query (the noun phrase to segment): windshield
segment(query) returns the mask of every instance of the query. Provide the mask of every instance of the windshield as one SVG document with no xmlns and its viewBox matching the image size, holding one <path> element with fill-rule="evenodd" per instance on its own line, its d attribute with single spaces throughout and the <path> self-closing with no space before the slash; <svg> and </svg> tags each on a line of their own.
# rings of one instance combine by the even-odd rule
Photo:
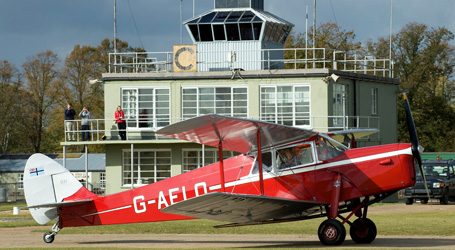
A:
<svg viewBox="0 0 455 250">
<path fill-rule="evenodd" d="M 316 144 L 316 145 L 318 157 L 321 161 L 327 160 L 337 156 L 347 150 L 347 147 L 329 137 L 321 135 L 317 137 Z"/>
<path fill-rule="evenodd" d="M 443 177 L 447 177 L 449 174 L 449 166 L 445 165 L 446 166 L 442 165 L 424 165 L 423 167 L 423 171 L 425 175 L 426 176 Z M 416 174 L 417 176 L 421 176 L 420 170 L 418 169 L 418 165 L 416 168 Z"/>
</svg>

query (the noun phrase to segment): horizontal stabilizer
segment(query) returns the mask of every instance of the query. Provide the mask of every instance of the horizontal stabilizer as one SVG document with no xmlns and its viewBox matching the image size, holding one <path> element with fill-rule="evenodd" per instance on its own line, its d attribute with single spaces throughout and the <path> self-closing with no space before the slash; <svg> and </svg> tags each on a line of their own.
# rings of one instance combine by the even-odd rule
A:
<svg viewBox="0 0 455 250">
<path fill-rule="evenodd" d="M 38 205 L 34 205 L 25 207 L 26 209 L 35 208 L 59 208 L 64 207 L 77 205 L 85 203 L 91 202 L 94 200 L 88 199 L 83 199 L 85 200 L 71 201 L 62 202 L 50 203 L 42 204 Z"/>
<path fill-rule="evenodd" d="M 291 218 L 308 215 L 319 209 L 320 203 L 271 197 L 263 196 L 236 194 L 214 192 L 176 203 L 161 210 L 162 212 L 200 218 L 226 222 L 244 223 L 265 221 L 274 219 Z"/>
</svg>

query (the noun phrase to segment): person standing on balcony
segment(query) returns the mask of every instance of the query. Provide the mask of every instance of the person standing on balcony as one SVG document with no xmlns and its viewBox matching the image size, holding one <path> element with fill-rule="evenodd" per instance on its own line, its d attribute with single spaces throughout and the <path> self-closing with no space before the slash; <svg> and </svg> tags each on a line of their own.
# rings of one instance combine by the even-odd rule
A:
<svg viewBox="0 0 455 250">
<path fill-rule="evenodd" d="M 76 114 L 70 103 L 67 104 L 67 110 L 66 108 L 64 112 L 65 118 L 65 123 L 67 134 L 66 134 L 68 141 L 72 141 L 71 140 L 75 141 L 75 124 L 74 117 Z"/>
<path fill-rule="evenodd" d="M 126 140 L 126 124 L 124 116 L 124 113 L 120 105 L 117 108 L 116 112 L 115 110 L 115 116 L 116 122 L 118 126 L 119 133 L 122 140 Z"/>
<path fill-rule="evenodd" d="M 83 141 L 90 140 L 90 136 L 88 130 L 90 129 L 89 126 L 89 121 L 91 114 L 87 109 L 85 106 L 80 113 L 79 114 L 79 115 L 81 119 L 82 135 L 82 139 Z"/>
</svg>

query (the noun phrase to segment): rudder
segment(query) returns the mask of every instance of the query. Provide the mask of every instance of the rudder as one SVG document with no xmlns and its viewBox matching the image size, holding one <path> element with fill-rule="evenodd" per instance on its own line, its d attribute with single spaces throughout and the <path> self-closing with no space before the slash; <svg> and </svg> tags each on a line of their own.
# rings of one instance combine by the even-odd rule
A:
<svg viewBox="0 0 455 250">
<path fill-rule="evenodd" d="M 64 199 L 73 195 L 83 187 L 81 183 L 65 168 L 55 161 L 43 154 L 33 154 L 27 161 L 24 171 L 24 192 L 27 206 L 38 206 L 40 207 L 30 208 L 30 212 L 37 223 L 44 224 L 58 217 L 58 212 L 57 207 L 47 206 L 45 204 L 54 204 L 60 202 Z"/>
</svg>

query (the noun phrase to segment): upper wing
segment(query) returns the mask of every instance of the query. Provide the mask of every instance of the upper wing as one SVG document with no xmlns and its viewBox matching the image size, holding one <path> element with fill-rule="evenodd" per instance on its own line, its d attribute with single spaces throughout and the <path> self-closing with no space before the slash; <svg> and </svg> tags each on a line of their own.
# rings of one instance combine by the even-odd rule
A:
<svg viewBox="0 0 455 250">
<path fill-rule="evenodd" d="M 279 219 L 299 217 L 311 214 L 318 210 L 321 203 L 310 202 L 272 197 L 251 195 L 223 193 L 214 192 L 176 203 L 161 210 L 162 212 L 187 216 L 227 222 L 241 223 L 262 222 L 274 219 Z"/>
<path fill-rule="evenodd" d="M 255 120 L 230 117 L 214 114 L 210 114 L 194 118 L 170 125 L 157 131 L 157 133 L 168 136 L 201 144 L 218 147 L 221 140 L 222 148 L 227 150 L 239 152 L 245 154 L 252 152 L 257 151 L 257 130 L 261 129 L 261 148 L 266 148 L 284 143 L 307 139 L 317 134 L 317 132 L 304 129 Z"/>
<path fill-rule="evenodd" d="M 353 134 L 356 139 L 371 135 L 372 134 L 377 133 L 380 131 L 377 129 L 352 129 L 348 130 L 334 131 L 326 133 L 329 136 L 341 143 L 343 143 L 344 140 L 346 135 Z"/>
</svg>

